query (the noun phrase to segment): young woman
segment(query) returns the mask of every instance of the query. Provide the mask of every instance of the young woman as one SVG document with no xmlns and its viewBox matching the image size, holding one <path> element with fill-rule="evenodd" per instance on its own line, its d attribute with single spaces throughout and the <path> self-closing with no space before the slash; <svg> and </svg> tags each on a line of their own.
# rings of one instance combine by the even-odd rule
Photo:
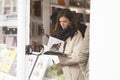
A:
<svg viewBox="0 0 120 80">
<path fill-rule="evenodd" d="M 83 77 L 83 76 L 79 63 L 80 65 L 80 62 L 81 58 L 85 58 L 78 55 L 80 55 L 80 45 L 83 39 L 83 37 L 79 29 L 77 29 L 77 24 L 76 24 L 74 16 L 72 12 L 68 9 L 64 9 L 60 11 L 57 17 L 56 29 L 53 35 L 52 36 L 60 39 L 65 41 L 66 43 L 66 45 L 64 53 L 65 54 L 69 55 L 67 57 L 63 56 L 59 56 L 60 62 L 62 66 L 63 72 L 65 76 L 65 80 L 84 80 Z"/>
</svg>

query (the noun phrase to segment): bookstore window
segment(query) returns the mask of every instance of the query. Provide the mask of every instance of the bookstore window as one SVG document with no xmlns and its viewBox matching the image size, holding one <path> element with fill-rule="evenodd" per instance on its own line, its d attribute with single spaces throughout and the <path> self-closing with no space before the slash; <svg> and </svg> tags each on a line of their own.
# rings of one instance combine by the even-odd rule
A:
<svg viewBox="0 0 120 80">
<path fill-rule="evenodd" d="M 17 60 L 16 62 L 17 58 L 17 0 L 0 0 L 0 80 L 17 80 L 16 78 L 17 72 L 16 73 L 17 64 Z"/>
<path fill-rule="evenodd" d="M 49 13 L 43 13 L 48 9 L 44 9 L 44 7 L 43 6 L 47 3 L 43 3 L 43 0 L 31 0 L 30 5 L 30 35 L 29 33 L 30 41 L 30 45 L 27 46 L 27 50 L 26 55 L 27 56 L 26 61 L 26 76 L 24 76 L 28 79 L 32 79 L 39 80 L 39 79 L 44 80 L 50 80 L 55 79 L 65 80 L 65 77 L 61 68 L 61 65 L 58 63 L 60 62 L 58 58 L 59 57 L 53 56 L 46 56 L 49 53 L 53 55 L 55 55 L 55 53 L 53 52 L 51 52 L 52 51 L 56 50 L 56 52 L 58 51 L 57 55 L 67 56 L 63 54 L 61 54 L 64 50 L 63 48 L 66 43 L 64 41 L 54 38 L 50 36 L 54 31 L 56 24 L 57 15 L 59 12 L 61 10 L 66 8 L 71 10 L 76 16 L 76 19 L 83 24 L 87 24 L 85 25 L 89 26 L 90 21 L 90 4 L 89 0 L 50 0 L 49 5 L 45 5 L 49 7 Z M 48 41 L 47 45 L 42 42 L 43 40 L 44 42 L 43 36 L 46 36 L 48 40 Z M 48 18 L 46 19 L 50 20 L 49 23 L 51 25 L 47 26 L 43 26 L 48 23 L 46 22 L 44 18 Z M 48 34 L 47 35 L 45 30 L 44 30 L 46 27 L 50 27 L 47 29 L 51 32 Z M 40 49 L 43 49 L 43 52 L 41 53 Z M 42 53 L 46 54 L 46 55 L 42 55 Z M 45 14 L 49 14 L 48 16 Z M 48 52 L 46 51 L 50 51 L 50 52 Z M 43 60 L 44 57 L 44 62 Z M 49 0 L 45 0 L 47 1 Z M 46 23 L 44 23 L 45 21 Z M 57 68 L 58 67 L 60 68 Z M 60 70 L 57 70 L 58 69 Z"/>
</svg>

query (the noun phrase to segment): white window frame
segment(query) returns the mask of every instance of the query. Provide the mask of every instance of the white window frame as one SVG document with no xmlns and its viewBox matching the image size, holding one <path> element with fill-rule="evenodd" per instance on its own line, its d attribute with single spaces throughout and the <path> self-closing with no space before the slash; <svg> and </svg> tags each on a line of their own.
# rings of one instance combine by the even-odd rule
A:
<svg viewBox="0 0 120 80">
<path fill-rule="evenodd" d="M 30 9 L 30 0 L 18 0 L 18 20 L 17 24 L 18 28 L 18 39 L 17 54 L 17 80 L 25 80 L 25 45 L 29 44 L 29 26 L 28 28 L 29 24 L 29 22 L 30 18 L 29 20 L 30 14 L 29 15 Z"/>
</svg>

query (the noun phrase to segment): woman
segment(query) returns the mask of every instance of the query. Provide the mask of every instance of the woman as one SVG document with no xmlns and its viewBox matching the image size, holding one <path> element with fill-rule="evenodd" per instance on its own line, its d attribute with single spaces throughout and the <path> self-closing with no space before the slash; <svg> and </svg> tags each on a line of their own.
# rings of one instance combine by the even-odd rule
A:
<svg viewBox="0 0 120 80">
<path fill-rule="evenodd" d="M 77 28 L 77 24 L 74 23 L 76 23 L 74 17 L 74 16 L 70 10 L 68 9 L 64 9 L 60 11 L 57 17 L 56 29 L 53 35 L 52 36 L 60 39 L 65 41 L 66 43 L 66 45 L 64 53 L 68 55 L 67 57 L 61 56 L 59 56 L 60 62 L 62 66 L 63 72 L 65 76 L 65 80 L 83 80 L 83 74 L 81 72 L 79 64 L 80 60 L 81 57 L 79 56 L 80 50 L 80 46 L 81 42 L 83 39 L 83 37 L 81 33 Z"/>
</svg>

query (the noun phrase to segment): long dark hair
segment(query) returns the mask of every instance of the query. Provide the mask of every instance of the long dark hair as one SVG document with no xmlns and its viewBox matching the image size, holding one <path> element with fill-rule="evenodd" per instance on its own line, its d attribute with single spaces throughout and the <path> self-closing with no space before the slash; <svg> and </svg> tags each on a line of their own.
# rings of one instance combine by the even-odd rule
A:
<svg viewBox="0 0 120 80">
<path fill-rule="evenodd" d="M 73 12 L 68 9 L 64 9 L 60 11 L 57 17 L 56 29 L 54 33 L 53 32 L 52 36 L 60 39 L 65 41 L 68 37 L 71 37 L 71 40 L 72 38 L 74 35 L 74 34 L 77 30 L 77 28 L 75 22 L 74 14 L 72 13 Z M 71 24 L 65 29 L 62 29 L 62 28 L 59 21 L 60 18 L 63 17 L 63 16 L 70 20 Z"/>
</svg>

